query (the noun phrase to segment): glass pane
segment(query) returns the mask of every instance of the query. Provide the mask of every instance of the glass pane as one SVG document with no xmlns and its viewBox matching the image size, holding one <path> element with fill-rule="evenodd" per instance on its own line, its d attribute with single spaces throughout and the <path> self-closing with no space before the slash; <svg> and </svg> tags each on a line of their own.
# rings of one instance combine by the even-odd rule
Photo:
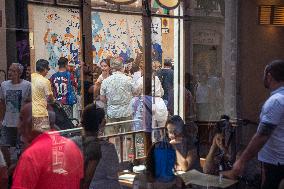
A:
<svg viewBox="0 0 284 189">
<path fill-rule="evenodd" d="M 178 62 L 174 62 L 175 55 L 174 44 L 174 38 L 175 34 L 174 25 L 174 19 L 162 18 L 154 17 L 156 18 L 152 18 L 152 70 L 153 74 L 152 85 L 152 94 L 153 98 L 152 103 L 153 114 L 152 123 L 152 128 L 154 129 L 152 135 L 152 141 L 155 142 L 160 141 L 164 137 L 163 132 L 168 116 L 174 115 L 174 79 L 175 75 L 174 70 L 174 65 L 178 64 Z"/>
<path fill-rule="evenodd" d="M 225 114 L 224 109 L 224 87 L 225 83 L 224 72 L 224 56 L 223 56 L 225 48 L 222 42 L 224 39 L 224 28 L 225 24 L 224 19 L 224 5 L 222 1 L 211 1 L 207 3 L 203 1 L 196 0 L 191 2 L 190 14 L 193 16 L 200 16 L 203 18 L 211 18 L 217 20 L 221 20 L 219 24 L 210 23 L 206 24 L 197 23 L 193 25 L 191 30 L 192 36 L 192 40 L 191 45 L 192 49 L 191 53 L 192 57 L 192 63 L 190 67 L 191 72 L 187 72 L 185 80 L 190 81 L 186 83 L 186 87 L 191 90 L 195 104 L 192 108 L 193 113 L 196 115 L 196 119 L 200 121 L 211 121 L 219 119 L 220 115 Z"/>
<path fill-rule="evenodd" d="M 143 126 L 141 122 L 143 115 L 133 115 L 133 108 L 137 109 L 139 105 L 134 105 L 133 88 L 134 78 L 132 74 L 132 66 L 136 66 L 138 70 L 142 60 L 142 22 L 141 16 L 105 13 L 101 12 L 92 12 L 93 59 L 94 66 L 100 68 L 102 72 L 95 72 L 96 77 L 94 78 L 95 84 L 98 88 L 95 97 L 96 104 L 104 107 L 106 111 L 108 127 L 105 128 L 104 133 L 105 136 L 134 131 L 143 130 Z M 130 146 L 133 146 L 133 137 L 125 136 L 114 140 L 119 156 L 123 158 L 123 160 L 129 160 L 133 155 L 133 153 Z M 143 145 L 141 138 L 137 137 L 137 141 L 142 148 Z M 124 150 L 123 155 L 121 155 L 121 143 Z M 106 101 L 102 101 L 102 97 L 107 99 Z M 113 61 L 116 65 L 112 68 Z"/>
<path fill-rule="evenodd" d="M 35 64 L 37 60 L 42 59 L 48 60 L 50 69 L 46 77 L 51 79 L 53 81 L 52 75 L 56 73 L 59 69 L 58 64 L 59 57 L 66 57 L 68 61 L 68 68 L 71 74 L 73 91 L 73 97 L 76 102 L 75 104 L 70 102 L 73 106 L 64 106 L 65 110 L 67 113 L 69 118 L 74 118 L 80 120 L 80 113 L 81 109 L 80 104 L 81 95 L 80 66 L 80 62 L 79 58 L 80 48 L 80 27 L 79 10 L 74 9 L 50 7 L 46 7 L 39 5 L 29 5 L 29 24 L 30 26 L 29 37 L 31 56 L 31 69 L 32 73 L 35 72 Z M 66 95 L 71 89 L 67 89 L 68 83 L 58 83 L 54 81 L 52 85 L 55 98 L 62 103 L 66 105 L 68 100 Z"/>
<path fill-rule="evenodd" d="M 197 0 L 190 3 L 190 14 L 193 17 L 199 17 L 202 19 L 211 19 L 212 22 L 203 23 L 201 22 L 194 22 L 191 26 L 191 34 L 190 53 L 192 58 L 190 66 L 186 71 L 185 79 L 187 82 L 185 83 L 190 90 L 192 95 L 194 104 L 192 108 L 192 111 L 199 124 L 200 152 L 201 157 L 206 157 L 210 147 L 210 144 L 215 134 L 216 128 L 216 123 L 220 120 L 223 124 L 226 118 L 221 115 L 227 115 L 232 118 L 236 117 L 236 92 L 235 87 L 236 77 L 236 51 L 237 45 L 235 44 L 236 38 L 236 32 L 235 25 L 233 25 L 236 21 L 232 15 L 235 14 L 233 5 L 226 1 L 205 1 Z M 237 153 L 232 149 L 236 146 L 231 142 L 227 144 L 231 154 Z M 225 126 L 226 132 L 225 137 L 225 141 L 229 141 L 228 131 L 231 127 Z M 225 7 L 229 9 L 225 11 Z"/>
</svg>

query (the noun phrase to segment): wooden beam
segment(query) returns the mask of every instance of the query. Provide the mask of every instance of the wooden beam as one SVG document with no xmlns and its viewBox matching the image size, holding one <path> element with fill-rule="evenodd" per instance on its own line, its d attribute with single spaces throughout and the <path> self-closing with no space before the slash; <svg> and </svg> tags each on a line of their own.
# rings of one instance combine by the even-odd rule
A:
<svg viewBox="0 0 284 189">
<path fill-rule="evenodd" d="M 184 54 L 183 60 L 184 66 L 184 70 L 182 77 L 184 77 L 184 83 L 183 86 L 185 91 L 185 84 L 187 84 L 187 82 L 185 82 L 190 80 L 190 78 L 185 78 L 190 76 L 190 66 L 191 62 L 190 61 L 191 35 L 190 29 L 191 21 L 188 19 L 184 19 L 183 21 L 182 19 L 183 25 L 183 35 L 184 39 L 182 43 L 183 43 L 184 48 L 183 49 L 184 51 L 183 56 Z M 183 14 L 182 16 L 190 18 L 189 13 L 190 2 L 186 0 L 184 0 L 181 5 L 183 10 Z M 190 115 L 191 110 L 189 112 L 186 112 L 187 108 L 182 109 L 184 110 L 183 114 L 185 119 L 184 121 L 188 124 L 191 120 L 192 122 Z M 193 104 L 191 103 L 186 102 L 186 101 L 187 98 L 184 96 L 184 107 L 187 106 L 189 105 L 187 104 Z M 190 109 L 194 108 L 192 107 L 190 107 Z M 185 93 L 183 94 L 186 95 Z"/>
<path fill-rule="evenodd" d="M 149 0 L 144 0 L 142 1 L 143 11 L 142 21 L 143 33 L 143 49 L 144 59 L 143 80 L 143 84 L 144 82 L 143 90 L 143 94 L 146 96 L 151 96 L 152 94 L 152 48 L 151 27 L 152 21 L 151 17 L 150 2 Z M 143 121 L 144 125 L 148 128 L 152 128 L 152 104 L 150 103 L 146 104 L 144 99 L 144 112 Z M 151 133 L 149 133 L 145 135 L 145 145 L 146 153 L 150 147 L 151 143 Z M 148 106 L 148 108 L 145 107 Z"/>
<path fill-rule="evenodd" d="M 81 0 L 80 3 L 80 15 L 81 23 L 80 21 L 81 27 L 81 56 L 82 60 L 88 67 L 92 67 L 93 62 L 92 47 L 92 30 L 91 11 L 92 11 L 91 4 L 91 0 Z M 87 72 L 84 72 L 82 67 L 81 72 L 82 90 L 83 102 L 83 106 L 85 106 L 93 102 L 93 98 L 90 98 L 90 96 L 88 92 L 89 85 L 86 84 L 88 81 L 90 85 L 93 80 Z"/>
</svg>

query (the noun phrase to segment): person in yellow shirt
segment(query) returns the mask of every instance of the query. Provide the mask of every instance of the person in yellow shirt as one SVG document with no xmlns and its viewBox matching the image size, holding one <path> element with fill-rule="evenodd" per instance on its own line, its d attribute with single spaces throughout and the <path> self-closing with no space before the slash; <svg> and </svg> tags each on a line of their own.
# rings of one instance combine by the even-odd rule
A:
<svg viewBox="0 0 284 189">
<path fill-rule="evenodd" d="M 48 116 L 47 104 L 49 101 L 53 101 L 53 93 L 52 93 L 50 81 L 46 78 L 45 78 L 50 68 L 49 67 L 49 63 L 47 60 L 41 59 L 36 62 L 36 72 L 31 75 L 32 91 L 32 106 L 33 124 L 34 128 L 41 131 L 46 131 L 50 129 L 50 126 Z"/>
</svg>

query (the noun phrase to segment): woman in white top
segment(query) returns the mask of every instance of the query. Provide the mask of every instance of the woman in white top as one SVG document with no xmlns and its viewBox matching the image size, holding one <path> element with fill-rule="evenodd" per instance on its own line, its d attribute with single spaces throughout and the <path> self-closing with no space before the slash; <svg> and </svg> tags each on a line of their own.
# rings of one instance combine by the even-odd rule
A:
<svg viewBox="0 0 284 189">
<path fill-rule="evenodd" d="M 96 99 L 96 104 L 101 107 L 104 107 L 104 103 L 99 100 L 97 100 L 99 96 L 99 92 L 100 92 L 101 85 L 104 79 L 105 79 L 111 75 L 110 70 L 110 58 L 106 58 L 108 59 L 103 59 L 100 63 L 101 68 L 102 70 L 102 74 L 100 75 L 95 83 L 93 90 L 94 94 L 94 99 Z"/>
<path fill-rule="evenodd" d="M 159 127 L 165 127 L 166 122 L 168 118 L 168 110 L 166 105 L 162 97 L 164 95 L 164 91 L 162 87 L 162 85 L 158 77 L 153 74 L 152 81 L 152 116 L 152 128 Z M 134 91 L 143 91 L 141 90 L 143 87 L 143 76 L 142 76 L 135 82 L 134 87 L 136 90 Z M 160 141 L 161 137 L 161 135 L 158 130 L 157 132 L 152 132 L 153 136 L 152 139 L 154 142 L 159 141 Z"/>
</svg>

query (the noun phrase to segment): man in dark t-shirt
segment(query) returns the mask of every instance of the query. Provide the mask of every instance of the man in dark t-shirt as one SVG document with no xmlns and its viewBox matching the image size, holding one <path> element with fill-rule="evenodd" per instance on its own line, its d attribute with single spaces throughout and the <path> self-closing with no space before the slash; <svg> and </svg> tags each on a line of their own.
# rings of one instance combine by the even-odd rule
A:
<svg viewBox="0 0 284 189">
<path fill-rule="evenodd" d="M 163 68 L 157 72 L 157 76 L 158 76 L 161 82 L 162 86 L 162 87 L 164 90 L 164 96 L 162 97 L 167 103 L 168 109 L 170 109 L 172 108 L 168 106 L 174 103 L 170 102 L 173 101 L 173 87 L 174 75 L 174 71 L 172 68 L 172 63 L 171 59 L 165 59 L 164 64 L 164 68 Z"/>
<path fill-rule="evenodd" d="M 76 98 L 74 90 L 77 88 L 77 84 L 75 80 L 74 75 L 70 73 L 67 69 L 68 63 L 68 59 L 63 57 L 61 57 L 58 61 L 59 71 L 54 74 L 51 76 L 50 80 L 53 92 L 55 99 L 63 105 L 63 107 L 69 118 L 73 118 L 73 108 L 74 102 L 71 102 L 70 97 L 70 95 L 73 95 L 73 98 Z"/>
</svg>

